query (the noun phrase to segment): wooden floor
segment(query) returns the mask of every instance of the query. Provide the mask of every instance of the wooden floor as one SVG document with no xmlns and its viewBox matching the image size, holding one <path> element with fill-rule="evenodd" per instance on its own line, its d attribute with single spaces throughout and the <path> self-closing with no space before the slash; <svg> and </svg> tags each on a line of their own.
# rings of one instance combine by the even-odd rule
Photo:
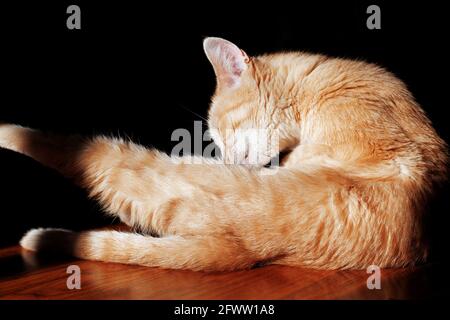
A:
<svg viewBox="0 0 450 320">
<path fill-rule="evenodd" d="M 0 299 L 397 299 L 426 298 L 433 294 L 430 284 L 431 265 L 413 269 L 390 269 L 382 270 L 381 283 L 381 290 L 367 290 L 366 282 L 369 275 L 364 271 L 321 271 L 279 266 L 267 266 L 245 271 L 226 273 L 207 273 L 171 270 L 77 260 L 58 260 L 54 258 L 38 256 L 17 246 L 0 249 Z M 66 273 L 68 265 L 78 265 L 81 270 L 81 289 L 69 290 L 65 284 L 69 275 Z"/>
</svg>

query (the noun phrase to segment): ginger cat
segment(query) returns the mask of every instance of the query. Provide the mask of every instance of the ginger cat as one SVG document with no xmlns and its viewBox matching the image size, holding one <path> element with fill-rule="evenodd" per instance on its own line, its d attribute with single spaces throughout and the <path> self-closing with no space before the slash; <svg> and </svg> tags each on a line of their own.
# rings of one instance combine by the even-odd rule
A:
<svg viewBox="0 0 450 320">
<path fill-rule="evenodd" d="M 221 160 L 205 159 L 202 164 L 189 164 L 190 157 L 171 159 L 168 155 L 119 139 L 50 136 L 34 130 L 8 124 L 0 124 L 0 146 L 25 154 L 73 179 L 101 203 L 108 212 L 128 225 L 140 227 L 144 234 L 109 231 L 89 231 L 77 233 L 60 229 L 33 229 L 21 239 L 21 246 L 29 250 L 63 252 L 85 259 L 168 268 L 216 271 L 248 268 L 260 263 L 269 263 L 328 269 L 365 268 L 373 264 L 383 267 L 402 267 L 422 261 L 428 256 L 422 233 L 423 208 L 435 185 L 445 179 L 447 174 L 447 153 L 445 143 L 436 133 L 425 115 L 403 83 L 390 73 L 374 64 L 297 52 L 250 57 L 231 42 L 218 38 L 206 38 L 204 48 L 217 76 L 217 86 L 209 112 L 209 125 L 214 131 L 213 137 L 223 154 L 233 160 L 235 165 L 219 164 Z M 280 150 L 262 148 L 242 140 L 236 131 L 249 128 L 264 128 L 269 136 L 278 133 Z M 262 174 L 265 164 L 281 150 L 290 150 L 288 157 L 274 174 Z M 249 153 L 258 155 L 258 166 L 248 166 Z"/>
</svg>

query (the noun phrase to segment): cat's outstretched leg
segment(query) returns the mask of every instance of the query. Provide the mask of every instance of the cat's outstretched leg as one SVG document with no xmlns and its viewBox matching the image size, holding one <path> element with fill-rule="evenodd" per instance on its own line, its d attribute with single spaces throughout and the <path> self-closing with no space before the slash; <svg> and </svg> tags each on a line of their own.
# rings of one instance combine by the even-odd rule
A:
<svg viewBox="0 0 450 320">
<path fill-rule="evenodd" d="M 129 264 L 134 264 L 152 267 L 159 267 L 177 269 L 185 269 L 211 271 L 222 271 L 249 268 L 257 262 L 256 258 L 237 242 L 223 237 L 205 236 L 172 236 L 160 238 L 155 238 L 132 233 L 126 233 L 114 231 L 93 231 L 78 233 L 60 229 L 35 229 L 28 232 L 21 241 L 21 246 L 29 250 L 42 252 L 49 251 L 68 254 L 84 259 Z"/>
<path fill-rule="evenodd" d="M 138 226 L 145 230 L 156 231 L 161 234 L 166 233 L 169 219 L 161 217 L 161 212 L 167 212 L 166 217 L 170 215 L 169 209 L 182 208 L 180 199 L 191 199 L 193 194 L 204 191 L 205 198 L 209 199 L 214 193 L 209 185 L 211 181 L 216 181 L 213 185 L 220 185 L 223 174 L 215 168 L 209 167 L 218 161 L 211 159 L 201 159 L 202 165 L 191 165 L 193 158 L 189 157 L 179 158 L 172 158 L 162 153 L 123 140 L 104 137 L 99 137 L 88 139 L 75 136 L 68 137 L 46 134 L 39 131 L 15 125 L 5 124 L 0 124 L 0 146 L 29 156 L 47 166 L 55 169 L 67 177 L 73 178 L 80 186 L 88 190 L 93 197 L 97 198 L 107 211 L 129 225 Z"/>
<path fill-rule="evenodd" d="M 46 166 L 56 169 L 66 176 L 73 176 L 73 171 L 72 160 L 75 159 L 76 155 L 81 149 L 86 141 L 78 136 L 71 136 L 67 137 L 47 134 L 40 131 L 24 127 L 17 125 L 0 123 L 0 147 L 21 153 L 34 159 Z"/>
</svg>

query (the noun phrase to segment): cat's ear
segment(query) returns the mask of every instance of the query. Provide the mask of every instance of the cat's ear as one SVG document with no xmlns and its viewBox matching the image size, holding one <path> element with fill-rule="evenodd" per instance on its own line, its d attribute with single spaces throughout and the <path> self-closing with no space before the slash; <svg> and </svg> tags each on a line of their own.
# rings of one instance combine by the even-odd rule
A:
<svg viewBox="0 0 450 320">
<path fill-rule="evenodd" d="M 223 85 L 229 87 L 235 87 L 239 85 L 242 73 L 247 69 L 247 63 L 249 62 L 249 58 L 245 52 L 229 41 L 219 38 L 213 37 L 209 37 L 204 40 L 203 44 L 205 52 L 214 69 L 219 85 Z"/>
</svg>

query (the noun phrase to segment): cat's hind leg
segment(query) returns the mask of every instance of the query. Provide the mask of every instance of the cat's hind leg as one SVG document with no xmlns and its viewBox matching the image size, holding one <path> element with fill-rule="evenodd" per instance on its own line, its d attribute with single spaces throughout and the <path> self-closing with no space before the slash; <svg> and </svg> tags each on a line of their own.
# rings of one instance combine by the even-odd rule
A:
<svg viewBox="0 0 450 320">
<path fill-rule="evenodd" d="M 228 238 L 209 236 L 170 236 L 158 238 L 132 233 L 128 233 L 113 231 L 92 231 L 77 233 L 60 229 L 33 229 L 26 234 L 21 241 L 21 246 L 28 250 L 44 252 L 49 251 L 69 254 L 83 259 L 110 262 L 176 269 L 185 269 L 209 271 L 220 271 L 242 269 L 252 267 L 257 261 L 240 243 Z"/>
</svg>

